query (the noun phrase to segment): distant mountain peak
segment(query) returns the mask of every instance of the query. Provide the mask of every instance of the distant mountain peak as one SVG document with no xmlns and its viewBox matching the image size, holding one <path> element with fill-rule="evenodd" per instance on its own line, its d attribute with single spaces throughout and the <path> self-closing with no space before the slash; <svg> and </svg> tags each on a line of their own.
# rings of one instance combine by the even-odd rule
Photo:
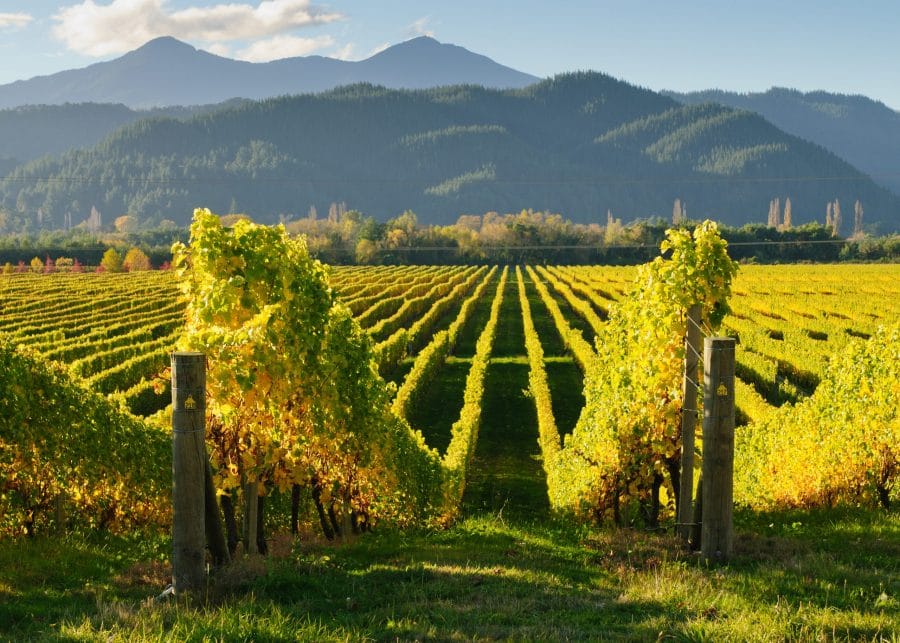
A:
<svg viewBox="0 0 900 643">
<path fill-rule="evenodd" d="M 420 36 L 414 37 L 398 44 L 402 45 L 404 44 L 411 45 L 409 44 L 422 45 L 441 45 L 445 44 L 430 36 L 424 35 Z"/>
<path fill-rule="evenodd" d="M 0 86 L 0 109 L 32 104 L 56 104 L 90 102 L 125 104 L 133 108 L 141 108 L 221 102 L 238 96 L 258 100 L 284 95 L 315 93 L 354 83 L 370 83 L 396 89 L 411 89 L 463 84 L 480 85 L 491 88 L 521 88 L 538 81 L 537 77 L 512 69 L 462 47 L 440 42 L 429 36 L 421 36 L 395 45 L 367 59 L 354 62 L 319 56 L 303 56 L 252 64 L 207 52 L 170 36 L 161 36 L 116 59 L 47 76 Z"/>
<path fill-rule="evenodd" d="M 172 36 L 161 36 L 148 41 L 143 45 L 129 53 L 133 53 L 182 52 L 188 53 L 198 51 L 195 47 Z"/>
<path fill-rule="evenodd" d="M 461 46 L 450 43 L 445 43 L 429 36 L 419 36 L 400 42 L 387 48 L 371 57 L 372 58 L 389 57 L 398 57 L 410 55 L 419 55 L 429 53 L 454 53 L 471 56 L 475 56 L 486 58 L 480 54 L 477 54 Z"/>
</svg>

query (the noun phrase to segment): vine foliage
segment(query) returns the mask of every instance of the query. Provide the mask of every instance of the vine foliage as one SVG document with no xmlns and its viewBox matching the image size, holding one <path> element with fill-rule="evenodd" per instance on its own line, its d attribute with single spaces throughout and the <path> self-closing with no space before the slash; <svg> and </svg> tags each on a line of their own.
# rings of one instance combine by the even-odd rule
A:
<svg viewBox="0 0 900 643">
<path fill-rule="evenodd" d="M 670 229 L 661 245 L 662 255 L 639 269 L 634 291 L 615 308 L 596 339 L 597 359 L 585 375 L 585 405 L 577 426 L 552 464 L 555 475 L 549 475 L 551 502 L 555 507 L 604 520 L 626 521 L 638 516 L 638 509 L 648 507 L 663 487 L 668 498 L 674 500 L 681 443 L 680 424 L 684 347 L 688 307 L 701 304 L 703 324 L 708 331 L 715 331 L 728 311 L 728 296 L 738 265 L 728 257 L 726 242 L 720 237 L 716 224 L 707 220 L 693 230 Z"/>
<path fill-rule="evenodd" d="M 207 382 L 213 426 L 208 436 L 218 492 L 228 494 L 250 482 L 260 482 L 259 488 L 286 491 L 294 485 L 310 485 L 317 500 L 367 523 L 377 517 L 409 521 L 427 511 L 430 498 L 437 497 L 440 474 L 439 458 L 407 424 L 389 411 L 393 388 L 378 376 L 372 341 L 329 287 L 326 267 L 310 257 L 303 239 L 290 237 L 282 226 L 267 227 L 240 220 L 228 229 L 207 209 L 198 209 L 192 222 L 190 245 L 174 245 L 174 263 L 187 304 L 187 325 L 178 348 L 206 352 L 209 362 Z"/>
</svg>

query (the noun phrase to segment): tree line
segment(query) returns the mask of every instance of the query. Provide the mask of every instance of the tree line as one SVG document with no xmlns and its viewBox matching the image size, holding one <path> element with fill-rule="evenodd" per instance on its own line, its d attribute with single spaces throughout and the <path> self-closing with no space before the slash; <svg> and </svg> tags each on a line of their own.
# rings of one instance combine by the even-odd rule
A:
<svg viewBox="0 0 900 643">
<path fill-rule="evenodd" d="M 574 222 L 556 213 L 528 209 L 513 213 L 488 212 L 480 215 L 462 215 L 451 225 L 423 225 L 411 209 L 384 222 L 335 202 L 322 217 L 313 206 L 305 217 L 284 224 L 289 234 L 305 236 L 311 254 L 329 264 L 430 264 L 523 263 L 636 265 L 650 260 L 658 254 L 658 246 L 670 226 L 692 229 L 698 224 L 687 217 L 687 204 L 678 199 L 674 205 L 672 222 L 656 218 L 625 223 L 608 211 L 605 224 Z M 736 260 L 766 263 L 808 261 L 900 261 L 900 235 L 873 237 L 857 232 L 848 238 L 840 236 L 834 222 L 790 225 L 790 199 L 786 200 L 784 212 L 776 223 L 770 210 L 770 221 L 737 227 L 721 226 L 721 235 L 730 243 L 729 254 Z M 85 266 L 100 266 L 111 248 L 122 260 L 129 249 L 139 249 L 151 267 L 158 268 L 171 261 L 171 244 L 187 240 L 187 229 L 168 224 L 159 228 L 129 231 L 120 226 L 112 231 L 60 230 L 0 237 L 0 265 L 11 264 L 13 268 L 25 264 L 34 269 L 35 258 L 46 268 L 46 261 L 70 258 Z M 221 217 L 226 226 L 250 217 L 238 213 Z M 861 218 L 862 206 L 857 205 L 857 219 Z"/>
</svg>

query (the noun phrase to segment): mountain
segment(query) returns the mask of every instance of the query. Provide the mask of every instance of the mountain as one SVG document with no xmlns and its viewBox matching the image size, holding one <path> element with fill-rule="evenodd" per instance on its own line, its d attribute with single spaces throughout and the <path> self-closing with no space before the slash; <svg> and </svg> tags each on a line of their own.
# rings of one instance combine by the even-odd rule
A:
<svg viewBox="0 0 900 643">
<path fill-rule="evenodd" d="M 160 117 L 185 118 L 230 106 L 238 106 L 243 100 L 235 99 L 224 104 L 157 108 L 149 110 L 133 110 L 121 104 L 107 104 L 85 103 L 57 105 L 36 105 L 0 110 L 0 163 L 7 167 L 14 161 L 13 166 L 42 156 L 59 154 L 75 148 L 92 146 L 120 127 L 142 119 Z"/>
<path fill-rule="evenodd" d="M 874 181 L 900 195 L 900 113 L 879 102 L 863 96 L 838 94 L 821 91 L 805 93 L 790 89 L 772 88 L 766 92 L 741 94 L 716 90 L 682 94 L 671 92 L 664 92 L 682 103 L 693 104 L 712 102 L 755 112 L 785 131 L 816 143 L 840 156 L 872 177 Z"/>
<path fill-rule="evenodd" d="M 419 88 L 468 83 L 500 88 L 524 87 L 540 79 L 494 62 L 490 59 L 454 45 L 444 44 L 428 37 L 421 37 L 398 44 L 362 61 L 352 62 L 317 56 L 287 58 L 266 63 L 253 63 L 229 59 L 203 51 L 170 37 L 161 37 L 116 59 L 82 68 L 16 82 L 0 86 L 0 109 L 28 105 L 94 102 L 124 104 L 133 108 L 216 103 L 235 97 L 260 99 L 283 95 L 324 91 L 343 85 L 365 82 L 395 88 Z"/>
<path fill-rule="evenodd" d="M 900 198 L 875 184 L 868 177 L 824 148 L 786 133 L 754 113 L 713 104 L 684 105 L 657 93 L 594 72 L 561 75 L 521 89 L 501 90 L 465 85 L 423 90 L 395 90 L 369 85 L 352 85 L 328 92 L 248 102 L 185 119 L 151 118 L 125 126 L 94 147 L 40 159 L 15 169 L 0 185 L 0 206 L 21 221 L 34 221 L 40 208 L 44 225 L 61 226 L 67 212 L 76 224 L 96 206 L 107 222 L 126 212 L 150 222 L 166 218 L 185 224 L 194 208 L 202 205 L 219 212 L 242 211 L 263 222 L 304 215 L 312 204 L 324 212 L 331 202 L 342 202 L 382 219 L 413 208 L 422 223 L 449 223 L 463 213 L 512 212 L 530 208 L 559 212 L 574 220 L 605 222 L 608 209 L 624 220 L 653 216 L 670 217 L 674 198 L 682 199 L 691 218 L 714 218 L 731 225 L 766 221 L 770 199 L 791 199 L 795 224 L 824 219 L 826 202 L 839 199 L 848 214 L 859 198 L 870 230 L 898 230 Z"/>
</svg>

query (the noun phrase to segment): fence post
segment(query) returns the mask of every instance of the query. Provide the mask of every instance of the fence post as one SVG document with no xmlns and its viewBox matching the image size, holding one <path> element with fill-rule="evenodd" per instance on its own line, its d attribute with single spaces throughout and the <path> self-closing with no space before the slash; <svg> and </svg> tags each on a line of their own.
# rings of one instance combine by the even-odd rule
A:
<svg viewBox="0 0 900 643">
<path fill-rule="evenodd" d="M 727 337 L 706 337 L 704 348 L 704 397 L 702 481 L 703 489 L 701 556 L 707 562 L 723 562 L 729 560 L 733 552 L 733 472 L 734 450 L 734 393 L 735 339 Z"/>
<path fill-rule="evenodd" d="M 203 587 L 205 578 L 205 484 L 207 460 L 205 442 L 206 361 L 204 353 L 190 352 L 175 352 L 171 357 L 173 453 L 173 587 L 176 593 L 197 591 Z"/>
<path fill-rule="evenodd" d="M 259 482 L 249 482 L 244 487 L 244 523 L 243 527 L 244 549 L 244 554 L 258 554 L 258 509 L 259 505 L 258 500 Z"/>
<path fill-rule="evenodd" d="M 685 543 L 691 539 L 691 525 L 693 518 L 693 479 L 695 432 L 697 413 L 697 385 L 700 339 L 701 306 L 695 303 L 688 310 L 683 379 L 683 401 L 681 423 L 682 450 L 681 454 L 677 514 L 678 530 Z"/>
</svg>

